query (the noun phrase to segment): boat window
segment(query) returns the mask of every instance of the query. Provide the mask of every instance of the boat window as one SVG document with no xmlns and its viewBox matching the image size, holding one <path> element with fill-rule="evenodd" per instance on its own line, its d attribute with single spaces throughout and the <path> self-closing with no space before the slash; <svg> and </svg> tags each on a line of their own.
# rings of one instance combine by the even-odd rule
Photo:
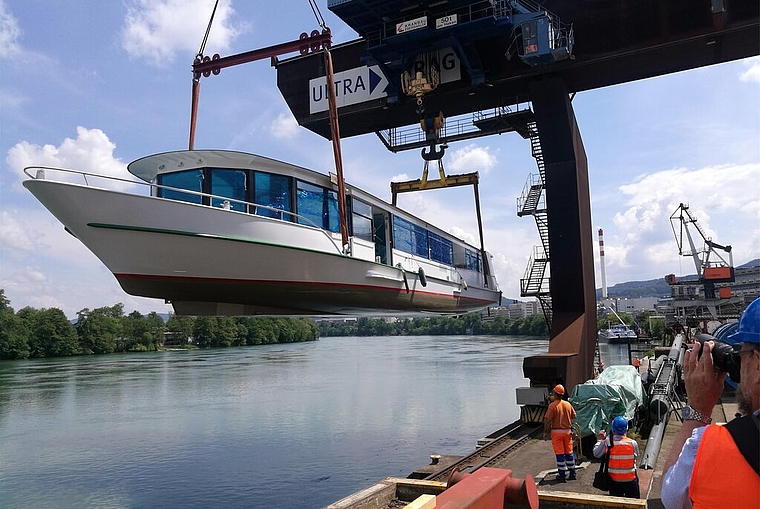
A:
<svg viewBox="0 0 760 509">
<path fill-rule="evenodd" d="M 203 171 L 199 169 L 176 172 L 163 174 L 158 176 L 158 184 L 160 185 L 193 191 L 200 193 L 203 191 Z M 174 200 L 200 204 L 202 203 L 202 196 L 197 194 L 193 194 L 167 189 L 159 188 L 158 196 L 165 198 Z"/>
<path fill-rule="evenodd" d="M 297 183 L 297 211 L 299 215 L 298 222 L 304 224 L 320 227 L 335 232 L 340 231 L 337 197 L 337 193 L 333 191 L 314 185 L 299 181 Z"/>
<path fill-rule="evenodd" d="M 429 259 L 428 241 L 427 230 L 395 215 L 393 219 L 394 235 L 394 247 L 402 251 L 424 257 Z"/>
<path fill-rule="evenodd" d="M 291 202 L 291 181 L 290 177 L 259 172 L 254 172 L 254 202 L 258 205 L 262 205 L 285 211 L 292 211 Z M 258 207 L 255 212 L 258 215 L 268 217 L 290 220 L 289 216 L 269 209 Z"/>
<path fill-rule="evenodd" d="M 353 236 L 369 241 L 373 241 L 372 234 L 372 213 L 371 206 L 354 198 L 351 202 L 352 208 L 352 226 Z"/>
<path fill-rule="evenodd" d="M 453 242 L 430 231 L 428 234 L 430 250 L 430 259 L 436 261 L 450 265 L 453 265 Z"/>
<path fill-rule="evenodd" d="M 228 169 L 211 169 L 211 194 L 228 198 L 232 200 L 225 200 L 218 198 L 212 198 L 212 207 L 222 207 L 245 212 L 247 207 L 244 203 L 246 196 L 246 175 L 245 171 Z"/>
<path fill-rule="evenodd" d="M 340 218 L 337 197 L 337 193 L 334 191 L 325 189 L 326 199 L 326 210 L 325 217 L 328 223 L 324 225 L 324 228 L 328 229 L 333 232 L 340 232 Z"/>
<path fill-rule="evenodd" d="M 469 249 L 465 249 L 465 268 L 469 270 L 475 270 L 482 273 L 481 267 L 481 263 L 480 254 L 476 252 Z"/>
</svg>

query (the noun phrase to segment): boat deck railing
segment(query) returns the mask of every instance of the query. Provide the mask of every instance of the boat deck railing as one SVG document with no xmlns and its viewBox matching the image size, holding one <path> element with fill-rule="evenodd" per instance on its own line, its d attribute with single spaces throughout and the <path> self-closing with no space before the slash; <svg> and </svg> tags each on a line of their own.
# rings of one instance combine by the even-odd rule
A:
<svg viewBox="0 0 760 509">
<path fill-rule="evenodd" d="M 198 197 L 209 198 L 209 203 L 213 203 L 214 199 L 222 201 L 221 209 L 244 214 L 254 215 L 260 217 L 313 227 L 323 233 L 336 249 L 337 253 L 342 255 L 346 254 L 329 232 L 318 225 L 308 218 L 297 213 L 269 206 L 223 196 L 141 181 L 77 170 L 47 166 L 29 166 L 23 170 L 28 177 L 34 180 L 45 180 L 47 171 L 59 172 L 71 175 L 78 175 L 87 187 L 99 187 L 90 183 L 90 180 L 101 180 L 130 185 L 143 186 L 142 188 L 148 190 L 148 195 L 160 199 L 175 201 L 181 201 L 158 197 L 155 191 L 159 189 Z M 268 210 L 279 217 L 263 216 L 257 213 L 261 210 Z M 239 204 L 244 207 L 245 211 L 236 210 L 232 209 L 232 204 Z M 186 202 L 213 208 L 217 208 L 210 205 L 199 204 L 192 202 Z M 62 182 L 73 183 L 66 180 Z"/>
</svg>

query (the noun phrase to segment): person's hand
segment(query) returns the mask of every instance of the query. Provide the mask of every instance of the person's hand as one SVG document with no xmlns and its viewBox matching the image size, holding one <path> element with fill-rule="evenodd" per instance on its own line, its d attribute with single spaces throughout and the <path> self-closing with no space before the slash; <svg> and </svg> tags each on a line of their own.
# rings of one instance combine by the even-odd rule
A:
<svg viewBox="0 0 760 509">
<path fill-rule="evenodd" d="M 606 437 L 606 431 L 601 429 L 598 435 L 599 440 L 604 440 Z"/>
<path fill-rule="evenodd" d="M 548 434 L 545 430 L 542 435 L 543 440 L 548 440 Z"/>
<path fill-rule="evenodd" d="M 709 417 L 715 405 L 722 394 L 726 372 L 715 373 L 711 351 L 714 345 L 714 341 L 705 341 L 704 348 L 700 342 L 695 342 L 690 350 L 685 353 L 683 364 L 683 373 L 689 406 Z M 705 349 L 700 358 L 699 353 L 701 348 Z"/>
</svg>

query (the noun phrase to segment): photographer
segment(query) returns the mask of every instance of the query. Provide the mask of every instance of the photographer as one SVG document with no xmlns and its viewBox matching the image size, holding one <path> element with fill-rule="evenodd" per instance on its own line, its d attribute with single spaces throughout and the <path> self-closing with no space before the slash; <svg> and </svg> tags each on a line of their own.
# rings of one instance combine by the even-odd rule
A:
<svg viewBox="0 0 760 509">
<path fill-rule="evenodd" d="M 739 412 L 743 415 L 724 426 L 711 424 L 710 416 L 722 393 L 726 372 L 716 372 L 713 361 L 714 341 L 694 342 L 693 348 L 685 353 L 683 367 L 684 378 L 689 406 L 684 408 L 684 420 L 665 464 L 661 499 L 667 509 L 724 507 L 734 509 L 760 507 L 760 475 L 758 466 L 760 454 L 760 297 L 749 305 L 740 319 L 738 331 L 730 337 L 741 345 L 738 355 L 741 361 L 738 391 Z"/>
</svg>

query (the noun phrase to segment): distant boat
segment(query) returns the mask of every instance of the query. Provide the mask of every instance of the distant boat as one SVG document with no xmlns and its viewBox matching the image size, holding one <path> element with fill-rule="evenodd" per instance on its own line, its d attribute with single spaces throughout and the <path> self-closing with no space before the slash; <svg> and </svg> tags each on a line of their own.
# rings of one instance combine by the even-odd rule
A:
<svg viewBox="0 0 760 509">
<path fill-rule="evenodd" d="M 178 314 L 205 315 L 326 315 L 330 314 L 397 315 L 427 313 L 458 314 L 480 310 L 501 301 L 489 254 L 359 189 L 346 184 L 346 203 L 349 237 L 344 249 L 339 224 L 338 193 L 329 176 L 268 158 L 240 152 L 216 150 L 174 151 L 142 158 L 128 165 L 128 170 L 143 182 L 101 176 L 74 170 L 34 167 L 24 170 L 30 178 L 22 184 L 75 236 L 107 266 L 127 294 L 167 300 Z M 97 187 L 93 183 L 109 182 L 108 187 L 136 186 L 143 189 L 143 195 Z"/>
<path fill-rule="evenodd" d="M 610 344 L 635 342 L 638 338 L 637 334 L 626 325 L 622 324 L 618 324 L 599 331 L 598 339 L 605 340 Z"/>
</svg>

